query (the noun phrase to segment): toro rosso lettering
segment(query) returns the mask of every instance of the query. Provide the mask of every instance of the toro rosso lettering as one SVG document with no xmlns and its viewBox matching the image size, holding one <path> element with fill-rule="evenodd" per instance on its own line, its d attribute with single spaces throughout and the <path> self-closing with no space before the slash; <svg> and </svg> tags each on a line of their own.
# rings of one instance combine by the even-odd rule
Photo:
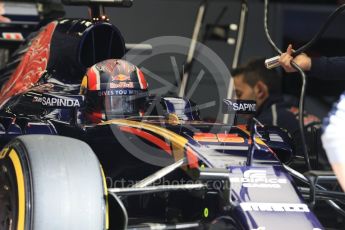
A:
<svg viewBox="0 0 345 230">
<path fill-rule="evenodd" d="M 247 100 L 238 100 L 224 99 L 223 102 L 223 112 L 228 113 L 237 113 L 250 114 L 254 114 L 256 111 L 256 105 L 255 101 Z"/>
<path fill-rule="evenodd" d="M 286 203 L 256 203 L 248 202 L 246 203 L 240 203 L 240 207 L 241 207 L 243 211 L 252 211 L 271 212 L 311 212 L 306 204 Z"/>
<path fill-rule="evenodd" d="M 43 106 L 54 107 L 80 107 L 80 104 L 78 100 L 77 99 L 67 98 L 58 98 L 52 97 L 54 98 L 47 97 L 43 97 L 42 100 L 42 104 Z"/>
<path fill-rule="evenodd" d="M 230 182 L 233 183 L 242 183 L 243 188 L 244 187 L 248 187 L 267 188 L 281 188 L 281 184 L 287 184 L 287 179 L 283 178 L 270 177 L 268 176 L 266 171 L 264 170 L 248 170 L 243 173 L 243 176 L 237 177 L 230 177 Z"/>
</svg>

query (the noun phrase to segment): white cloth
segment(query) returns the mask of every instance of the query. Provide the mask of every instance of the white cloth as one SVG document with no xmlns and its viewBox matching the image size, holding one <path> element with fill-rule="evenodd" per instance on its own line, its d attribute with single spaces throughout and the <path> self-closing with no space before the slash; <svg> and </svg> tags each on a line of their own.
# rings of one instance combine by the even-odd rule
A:
<svg viewBox="0 0 345 230">
<path fill-rule="evenodd" d="M 321 137 L 324 148 L 327 154 L 329 160 L 331 164 L 337 163 L 341 163 L 345 164 L 345 92 L 341 96 L 339 101 L 330 113 L 328 119 L 325 119 L 324 124 L 324 132 Z"/>
</svg>

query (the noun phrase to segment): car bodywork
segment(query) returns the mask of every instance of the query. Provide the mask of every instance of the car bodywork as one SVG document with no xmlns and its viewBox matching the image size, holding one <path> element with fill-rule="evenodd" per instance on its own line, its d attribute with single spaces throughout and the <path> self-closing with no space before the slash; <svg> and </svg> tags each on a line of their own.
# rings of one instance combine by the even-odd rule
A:
<svg viewBox="0 0 345 230">
<path fill-rule="evenodd" d="M 84 19 L 61 19 L 50 23 L 33 36 L 29 37 L 13 55 L 6 67 L 1 70 L 0 113 L 0 139 L 2 147 L 18 135 L 43 134 L 68 136 L 84 141 L 90 145 L 102 164 L 108 183 L 108 191 L 115 199 L 108 198 L 110 203 L 109 216 L 111 229 L 127 228 L 146 229 L 218 228 L 224 226 L 239 229 L 308 229 L 315 230 L 323 228 L 302 197 L 289 173 L 277 155 L 282 154 L 290 158 L 292 153 L 286 134 L 278 129 L 258 128 L 257 135 L 252 136 L 247 127 L 204 122 L 198 119 L 197 114 L 192 114 L 193 107 L 187 99 L 166 97 L 158 101 L 164 112 L 153 116 L 124 118 L 111 120 L 97 124 L 84 124 L 78 117 L 86 103 L 84 98 L 79 92 L 81 81 L 88 67 L 103 60 L 121 58 L 125 53 L 125 43 L 120 31 L 113 25 L 107 22 L 95 22 Z M 182 179 L 190 183 L 179 183 L 174 187 L 173 183 Z M 169 183 L 165 187 L 163 178 Z"/>
</svg>

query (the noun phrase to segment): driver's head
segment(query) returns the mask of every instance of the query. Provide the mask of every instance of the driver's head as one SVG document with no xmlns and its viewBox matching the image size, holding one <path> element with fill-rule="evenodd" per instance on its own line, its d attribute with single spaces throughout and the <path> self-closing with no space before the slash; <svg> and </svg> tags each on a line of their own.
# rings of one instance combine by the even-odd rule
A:
<svg viewBox="0 0 345 230">
<path fill-rule="evenodd" d="M 266 68 L 264 63 L 265 59 L 253 59 L 246 64 L 235 69 L 231 71 L 235 86 L 235 90 L 237 98 L 241 100 L 255 100 L 258 108 L 262 105 L 269 96 L 274 95 L 281 95 L 281 78 L 275 70 L 270 70 Z"/>
<path fill-rule="evenodd" d="M 124 60 L 116 59 L 109 59 L 96 64 L 89 68 L 82 82 L 81 86 L 80 93 L 86 96 L 87 105 L 86 112 L 86 119 L 94 123 L 115 118 L 130 116 L 136 116 L 141 115 L 146 98 L 148 85 L 142 72 L 139 68 Z"/>
</svg>

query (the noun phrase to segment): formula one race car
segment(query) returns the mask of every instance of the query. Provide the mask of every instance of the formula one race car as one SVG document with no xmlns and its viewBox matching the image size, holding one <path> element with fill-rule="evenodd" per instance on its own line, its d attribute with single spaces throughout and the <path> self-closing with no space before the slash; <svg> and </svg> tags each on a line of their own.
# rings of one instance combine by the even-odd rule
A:
<svg viewBox="0 0 345 230">
<path fill-rule="evenodd" d="M 156 101 L 147 96 L 148 86 L 145 77 L 139 68 L 121 58 L 125 55 L 125 43 L 119 30 L 100 14 L 103 4 L 129 6 L 133 3 L 127 0 L 64 0 L 64 4 L 81 5 L 90 5 L 94 14 L 92 20 L 80 19 L 61 19 L 53 21 L 45 26 L 34 36 L 30 36 L 12 56 L 10 61 L 1 72 L 0 111 L 0 142 L 2 150 L 0 154 L 0 229 L 31 229 L 35 230 L 58 229 L 252 229 L 269 230 L 276 229 L 324 229 L 302 195 L 312 198 L 312 202 L 321 197 L 341 213 L 342 209 L 333 200 L 342 200 L 344 196 L 335 192 L 329 193 L 319 185 L 299 190 L 292 176 L 309 185 L 314 182 L 283 164 L 291 159 L 293 154 L 288 135 L 279 129 L 272 127 L 263 127 L 255 120 L 248 127 L 202 122 L 195 105 L 186 99 L 175 97 L 163 97 Z M 225 100 L 227 112 L 252 112 L 255 106 L 250 102 Z M 145 114 L 149 107 L 153 108 L 150 115 Z"/>
</svg>

